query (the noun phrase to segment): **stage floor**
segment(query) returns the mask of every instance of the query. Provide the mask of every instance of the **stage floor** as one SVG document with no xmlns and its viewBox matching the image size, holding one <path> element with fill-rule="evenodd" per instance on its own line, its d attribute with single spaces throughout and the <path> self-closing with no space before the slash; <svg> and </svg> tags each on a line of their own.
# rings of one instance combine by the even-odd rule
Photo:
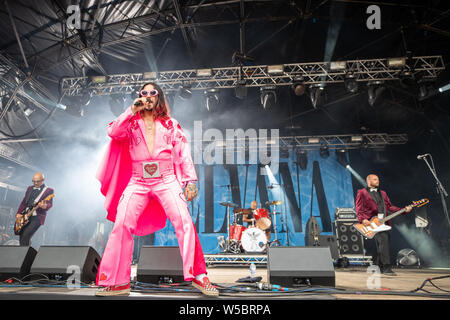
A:
<svg viewBox="0 0 450 320">
<path fill-rule="evenodd" d="M 264 300 L 268 299 L 345 300 L 399 300 L 413 300 L 450 299 L 450 278 L 436 279 L 443 276 L 450 275 L 450 269 L 394 269 L 398 276 L 380 275 L 378 283 L 372 277 L 373 273 L 368 272 L 367 267 L 362 266 L 355 267 L 351 266 L 343 269 L 335 269 L 336 287 L 331 290 L 327 290 L 323 288 L 297 288 L 284 292 L 230 292 L 226 290 L 216 299 L 239 299 Z M 0 287 L 0 299 L 13 300 L 23 299 L 42 300 L 52 299 L 56 300 L 77 299 L 109 299 L 94 297 L 96 287 L 83 287 L 76 289 L 70 289 L 66 287 L 9 286 L 5 284 Z M 201 295 L 194 287 L 184 286 L 184 291 L 176 292 L 171 288 L 156 288 L 134 289 L 128 297 L 110 297 L 114 299 L 183 299 L 192 300 L 211 299 Z M 211 282 L 227 288 L 243 284 L 236 281 L 249 276 L 249 268 L 242 266 L 208 266 L 208 272 Z M 262 277 L 262 282 L 267 282 L 267 270 L 265 266 L 257 266 L 256 276 Z M 425 280 L 433 278 L 432 283 L 428 282 L 418 291 L 413 291 L 421 287 Z M 132 268 L 132 277 L 136 276 L 136 267 Z M 378 288 L 372 288 L 378 284 Z"/>
</svg>

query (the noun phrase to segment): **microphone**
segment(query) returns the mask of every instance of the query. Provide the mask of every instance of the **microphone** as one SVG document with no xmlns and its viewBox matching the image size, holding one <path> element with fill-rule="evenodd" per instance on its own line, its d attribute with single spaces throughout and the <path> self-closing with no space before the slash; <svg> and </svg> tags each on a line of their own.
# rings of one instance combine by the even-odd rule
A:
<svg viewBox="0 0 450 320">
<path fill-rule="evenodd" d="M 431 154 L 427 153 L 426 154 L 420 155 L 417 156 L 418 161 L 419 160 Z"/>
<path fill-rule="evenodd" d="M 140 100 L 138 101 L 137 101 L 133 104 L 136 106 L 142 106 L 143 104 L 144 103 Z M 151 101 L 151 99 L 150 98 L 146 98 L 146 99 L 149 104 Z"/>
</svg>

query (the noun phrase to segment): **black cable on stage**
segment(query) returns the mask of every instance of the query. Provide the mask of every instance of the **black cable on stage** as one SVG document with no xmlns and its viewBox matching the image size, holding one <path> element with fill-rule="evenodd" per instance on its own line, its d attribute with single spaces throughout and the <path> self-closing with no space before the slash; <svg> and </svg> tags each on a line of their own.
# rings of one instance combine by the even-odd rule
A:
<svg viewBox="0 0 450 320">
<path fill-rule="evenodd" d="M 427 281 L 428 282 L 432 285 L 439 290 L 444 291 L 442 292 L 450 293 L 450 291 L 443 289 L 439 287 L 432 282 L 432 280 L 438 280 L 446 278 L 450 278 L 450 275 L 446 275 L 448 276 L 442 276 L 431 278 L 426 279 L 422 284 L 422 285 L 414 290 L 410 291 L 413 292 L 421 291 L 430 292 L 422 288 L 426 285 Z"/>
</svg>

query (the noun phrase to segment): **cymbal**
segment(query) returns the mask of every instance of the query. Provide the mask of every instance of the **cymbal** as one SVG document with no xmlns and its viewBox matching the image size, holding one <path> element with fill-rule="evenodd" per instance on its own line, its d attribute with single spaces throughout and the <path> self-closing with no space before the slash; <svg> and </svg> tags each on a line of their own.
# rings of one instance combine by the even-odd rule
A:
<svg viewBox="0 0 450 320">
<path fill-rule="evenodd" d="M 276 200 L 278 201 L 272 201 L 268 203 L 269 206 L 273 205 L 277 205 L 282 204 L 282 201 L 280 200 Z"/>
<path fill-rule="evenodd" d="M 237 214 L 249 214 L 251 213 L 251 209 L 237 208 L 232 210 L 234 211 L 233 212 Z"/>
<path fill-rule="evenodd" d="M 219 204 L 223 206 L 238 208 L 239 206 L 236 204 L 229 202 L 220 202 Z"/>
</svg>

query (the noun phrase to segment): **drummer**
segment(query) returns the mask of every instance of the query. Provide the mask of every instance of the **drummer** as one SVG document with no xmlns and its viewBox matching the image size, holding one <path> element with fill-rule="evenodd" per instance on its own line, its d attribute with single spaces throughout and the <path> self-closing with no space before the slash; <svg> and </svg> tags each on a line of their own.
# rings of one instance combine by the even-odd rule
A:
<svg viewBox="0 0 450 320">
<path fill-rule="evenodd" d="M 254 211 L 258 209 L 258 205 L 257 201 L 253 201 L 252 200 L 250 209 L 251 209 L 250 213 L 244 214 L 242 220 L 247 223 L 247 228 L 256 226 L 255 225 L 255 222 L 256 220 L 253 215 Z M 271 233 L 270 227 L 265 230 L 262 231 L 265 231 L 267 239 L 267 243 L 271 242 L 270 241 Z"/>
</svg>

